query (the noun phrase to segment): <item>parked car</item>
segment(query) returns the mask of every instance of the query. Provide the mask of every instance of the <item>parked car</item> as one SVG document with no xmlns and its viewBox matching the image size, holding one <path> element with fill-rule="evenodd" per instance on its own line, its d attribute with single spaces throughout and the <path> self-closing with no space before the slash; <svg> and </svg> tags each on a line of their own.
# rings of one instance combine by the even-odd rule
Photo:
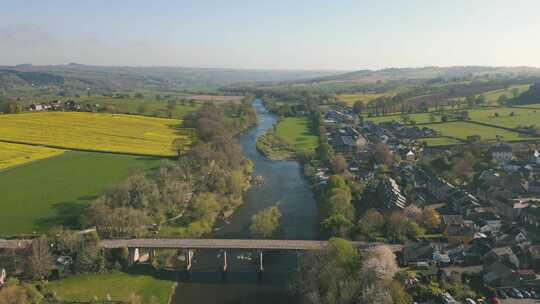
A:
<svg viewBox="0 0 540 304">
<path fill-rule="evenodd" d="M 530 298 L 532 297 L 531 292 L 530 294 L 527 290 L 521 289 L 520 292 L 525 298 Z"/>
<path fill-rule="evenodd" d="M 530 291 L 532 298 L 538 299 L 540 298 L 538 294 L 535 290 L 530 290 Z"/>
<path fill-rule="evenodd" d="M 502 304 L 502 302 L 499 298 L 495 297 L 492 297 L 489 303 L 494 304 Z"/>
<path fill-rule="evenodd" d="M 442 302 L 445 304 L 457 304 L 457 301 L 448 293 L 443 293 L 442 296 Z"/>
<path fill-rule="evenodd" d="M 510 293 L 514 298 L 523 299 L 524 297 L 520 291 L 515 288 L 512 288 L 510 291 Z"/>
<path fill-rule="evenodd" d="M 476 304 L 476 303 L 473 299 L 469 298 L 466 298 L 465 301 L 466 304 Z"/>
</svg>

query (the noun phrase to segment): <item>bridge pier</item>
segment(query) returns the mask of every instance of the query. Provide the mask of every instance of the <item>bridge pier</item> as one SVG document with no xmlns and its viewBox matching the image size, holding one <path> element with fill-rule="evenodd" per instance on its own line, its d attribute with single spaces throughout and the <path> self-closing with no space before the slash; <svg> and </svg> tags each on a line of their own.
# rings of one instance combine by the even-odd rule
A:
<svg viewBox="0 0 540 304">
<path fill-rule="evenodd" d="M 135 262 L 138 262 L 140 257 L 139 252 L 139 248 L 130 248 L 132 247 L 128 248 L 128 266 L 132 266 Z"/>
<path fill-rule="evenodd" d="M 151 248 L 148 253 L 149 255 L 149 261 L 147 262 L 152 263 L 153 263 L 154 260 L 156 255 L 156 249 Z"/>
<path fill-rule="evenodd" d="M 187 249 L 185 252 L 186 270 L 188 272 L 190 272 L 192 268 L 192 260 L 194 253 L 192 249 Z"/>
<path fill-rule="evenodd" d="M 264 269 L 263 264 L 263 252 L 264 251 L 260 250 L 258 252 L 258 272 L 262 273 Z"/>
<path fill-rule="evenodd" d="M 223 250 L 223 258 L 222 271 L 225 272 L 226 272 L 228 267 L 227 258 L 227 251 L 225 250 Z"/>
</svg>

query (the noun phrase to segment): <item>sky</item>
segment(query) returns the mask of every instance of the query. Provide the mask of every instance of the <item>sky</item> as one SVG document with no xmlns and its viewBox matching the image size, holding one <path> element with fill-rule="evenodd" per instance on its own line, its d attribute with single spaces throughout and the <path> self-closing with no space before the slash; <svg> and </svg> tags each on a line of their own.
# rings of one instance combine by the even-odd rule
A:
<svg viewBox="0 0 540 304">
<path fill-rule="evenodd" d="M 110 0 L 75 1 L 71 0 L 0 0 L 0 65 L 31 64 L 64 64 L 72 62 L 95 65 L 164 66 L 259 69 L 348 70 L 402 67 L 473 65 L 500 66 L 540 66 L 540 0 L 455 0 L 451 1 L 415 0 L 374 1 L 350 0 L 225 0 L 218 1 Z"/>
</svg>

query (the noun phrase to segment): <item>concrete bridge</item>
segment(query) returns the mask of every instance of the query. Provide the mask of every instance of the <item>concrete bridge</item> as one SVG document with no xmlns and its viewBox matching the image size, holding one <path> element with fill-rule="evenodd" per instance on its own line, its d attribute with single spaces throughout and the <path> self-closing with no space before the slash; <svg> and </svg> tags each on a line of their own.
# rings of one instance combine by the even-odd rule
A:
<svg viewBox="0 0 540 304">
<path fill-rule="evenodd" d="M 227 271 L 227 250 L 253 250 L 258 252 L 258 270 L 263 272 L 263 251 L 303 251 L 322 250 L 328 246 L 328 241 L 306 240 L 281 240 L 259 239 L 110 239 L 99 241 L 98 246 L 101 248 L 111 249 L 120 248 L 128 248 L 130 262 L 137 262 L 140 258 L 140 249 L 147 251 L 150 260 L 154 257 L 156 249 L 175 249 L 182 250 L 185 255 L 186 267 L 187 272 L 191 270 L 193 257 L 196 250 L 209 249 L 219 250 L 223 253 L 220 255 L 223 260 L 223 271 Z M 0 240 L 0 248 L 15 249 L 20 249 L 25 248 L 31 245 L 31 240 Z M 375 242 L 358 242 L 352 241 L 352 246 L 358 250 L 364 250 L 384 245 L 383 243 Z M 404 247 L 401 245 L 387 245 L 395 252 L 401 251 Z"/>
</svg>

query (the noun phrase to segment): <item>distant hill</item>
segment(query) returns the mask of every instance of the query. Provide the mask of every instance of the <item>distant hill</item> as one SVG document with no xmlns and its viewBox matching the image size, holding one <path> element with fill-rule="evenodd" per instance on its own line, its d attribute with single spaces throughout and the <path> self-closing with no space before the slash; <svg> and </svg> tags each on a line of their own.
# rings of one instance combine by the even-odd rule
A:
<svg viewBox="0 0 540 304">
<path fill-rule="evenodd" d="M 18 85 L 20 80 L 40 85 L 66 85 L 72 89 L 103 88 L 114 90 L 139 89 L 188 89 L 204 91 L 206 87 L 219 87 L 234 84 L 264 82 L 289 81 L 319 77 L 337 74 L 337 72 L 323 71 L 275 70 L 254 70 L 199 68 L 165 67 L 126 67 L 94 66 L 72 63 L 65 65 L 56 65 L 38 66 L 29 64 L 0 67 L 0 78 L 4 74 L 1 84 L 4 88 Z"/>
<path fill-rule="evenodd" d="M 362 70 L 335 75 L 326 76 L 314 78 L 309 80 L 311 82 L 328 82 L 332 81 L 351 82 L 375 82 L 379 80 L 406 79 L 421 79 L 444 78 L 455 78 L 485 75 L 488 74 L 492 75 L 511 76 L 540 76 L 540 69 L 532 67 L 494 67 L 472 66 L 455 66 L 453 67 L 432 67 L 410 68 L 392 68 L 377 70 Z"/>
</svg>

